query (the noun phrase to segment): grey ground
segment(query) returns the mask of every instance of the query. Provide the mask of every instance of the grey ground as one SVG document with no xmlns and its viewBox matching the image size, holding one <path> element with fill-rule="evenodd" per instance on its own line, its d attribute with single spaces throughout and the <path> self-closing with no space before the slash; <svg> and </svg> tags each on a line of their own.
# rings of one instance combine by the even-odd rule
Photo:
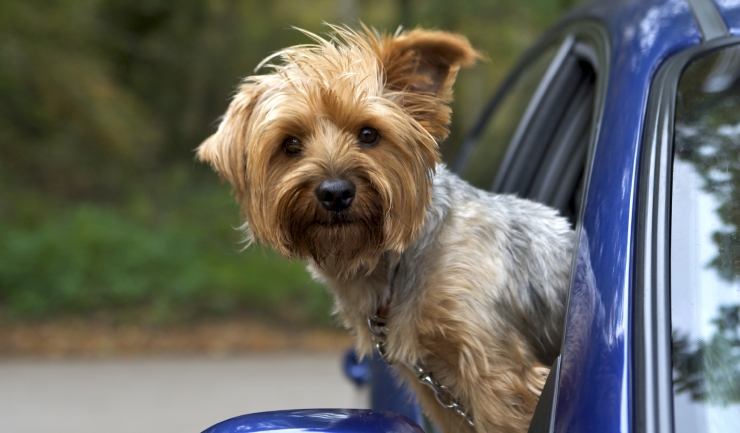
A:
<svg viewBox="0 0 740 433">
<path fill-rule="evenodd" d="M 362 407 L 366 404 L 362 393 L 343 377 L 340 366 L 342 353 L 325 354 L 270 354 L 220 359 L 198 358 L 62 361 L 0 361 L 0 432 L 25 433 L 137 433 L 151 432 L 164 433 L 199 432 L 217 422 L 243 413 L 293 408 Z"/>
</svg>

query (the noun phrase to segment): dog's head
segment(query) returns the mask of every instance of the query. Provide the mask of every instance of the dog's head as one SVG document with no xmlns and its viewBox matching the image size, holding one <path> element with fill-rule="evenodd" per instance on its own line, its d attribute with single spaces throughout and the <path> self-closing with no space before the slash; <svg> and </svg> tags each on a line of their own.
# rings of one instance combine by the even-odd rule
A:
<svg viewBox="0 0 740 433">
<path fill-rule="evenodd" d="M 415 30 L 390 36 L 333 27 L 335 34 L 328 40 L 305 31 L 316 43 L 288 48 L 264 60 L 272 74 L 247 77 L 232 101 L 217 131 L 197 149 L 198 158 L 211 164 L 218 173 L 232 184 L 253 237 L 291 258 L 312 258 L 320 265 L 326 258 L 341 263 L 345 269 L 372 268 L 383 250 L 400 251 L 411 243 L 424 221 L 425 209 L 431 198 L 431 177 L 439 158 L 438 143 L 447 136 L 453 83 L 459 68 L 473 63 L 479 57 L 464 37 L 440 31 Z"/>
</svg>

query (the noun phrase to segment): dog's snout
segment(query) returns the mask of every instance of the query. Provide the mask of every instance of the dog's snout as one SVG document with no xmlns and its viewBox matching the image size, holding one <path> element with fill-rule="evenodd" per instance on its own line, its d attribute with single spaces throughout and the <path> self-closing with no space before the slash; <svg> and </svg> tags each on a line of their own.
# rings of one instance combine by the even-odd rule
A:
<svg viewBox="0 0 740 433">
<path fill-rule="evenodd" d="M 354 183 L 346 179 L 330 179 L 321 182 L 315 190 L 315 195 L 324 208 L 328 210 L 338 212 L 348 208 L 354 200 L 356 189 Z"/>
</svg>

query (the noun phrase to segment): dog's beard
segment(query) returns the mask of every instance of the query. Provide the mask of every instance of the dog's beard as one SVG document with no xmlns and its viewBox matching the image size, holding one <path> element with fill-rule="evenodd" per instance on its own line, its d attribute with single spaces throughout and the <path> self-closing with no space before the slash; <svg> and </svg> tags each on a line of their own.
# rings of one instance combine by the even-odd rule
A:
<svg viewBox="0 0 740 433">
<path fill-rule="evenodd" d="M 285 209 L 290 216 L 284 222 L 284 230 L 287 236 L 288 249 L 294 255 L 301 258 L 311 258 L 321 267 L 328 259 L 346 269 L 354 268 L 361 262 L 368 264 L 375 263 L 382 251 L 384 240 L 383 226 L 384 222 L 383 208 L 379 194 L 371 189 L 365 189 L 364 194 L 358 194 L 350 207 L 340 212 L 325 211 L 310 193 L 306 193 L 295 197 Z"/>
<path fill-rule="evenodd" d="M 377 219 L 377 223 L 365 220 L 326 224 L 322 223 L 296 224 L 291 227 L 291 238 L 295 240 L 294 245 L 299 255 L 312 257 L 320 267 L 328 258 L 337 263 L 352 263 L 360 259 L 368 259 L 379 255 L 381 251 L 381 246 L 383 242 L 381 219 Z"/>
</svg>

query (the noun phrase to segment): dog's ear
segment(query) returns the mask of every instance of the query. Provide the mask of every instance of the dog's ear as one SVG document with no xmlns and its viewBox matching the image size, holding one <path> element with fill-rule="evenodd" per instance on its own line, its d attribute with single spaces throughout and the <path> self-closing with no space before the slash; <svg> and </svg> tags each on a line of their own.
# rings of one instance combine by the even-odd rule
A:
<svg viewBox="0 0 740 433">
<path fill-rule="evenodd" d="M 227 180 L 233 185 L 237 193 L 243 190 L 245 185 L 246 149 L 249 130 L 249 120 L 260 93 L 256 85 L 252 83 L 246 83 L 241 86 L 239 91 L 230 104 L 228 109 L 221 122 L 217 131 L 203 142 L 196 150 L 196 156 L 198 160 L 209 163 L 222 179 Z"/>
<path fill-rule="evenodd" d="M 460 67 L 470 66 L 482 57 L 471 45 L 465 36 L 442 31 L 428 31 L 418 29 L 386 39 L 374 47 L 385 72 L 386 90 L 390 92 L 403 92 L 407 94 L 400 100 L 404 108 L 438 140 L 445 139 L 448 133 L 447 127 L 450 121 L 450 111 L 447 105 L 452 99 L 452 87 Z"/>
<path fill-rule="evenodd" d="M 385 70 L 387 82 L 387 86 L 394 88 L 434 94 L 447 102 L 451 100 L 452 94 L 451 89 L 460 66 L 471 66 L 481 57 L 464 36 L 442 31 L 430 31 L 418 29 L 389 39 L 379 54 Z"/>
</svg>

